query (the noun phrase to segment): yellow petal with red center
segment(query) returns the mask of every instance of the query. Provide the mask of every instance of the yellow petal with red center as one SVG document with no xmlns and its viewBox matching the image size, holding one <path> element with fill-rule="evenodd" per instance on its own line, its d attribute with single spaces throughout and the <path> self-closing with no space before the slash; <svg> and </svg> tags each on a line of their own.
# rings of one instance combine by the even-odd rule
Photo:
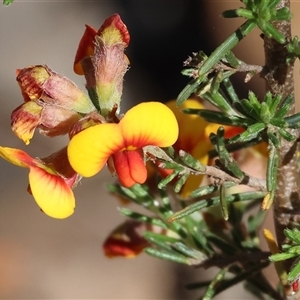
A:
<svg viewBox="0 0 300 300">
<path fill-rule="evenodd" d="M 28 155 L 27 153 L 21 150 L 13 148 L 5 147 L 1 147 L 0 145 L 0 156 L 9 162 L 18 166 L 23 167 L 29 167 L 35 165 L 36 165 L 36 160 Z"/>
<path fill-rule="evenodd" d="M 29 174 L 29 180 L 31 192 L 35 200 L 44 213 L 51 217 L 55 218 L 60 219 L 66 218 L 73 214 L 75 206 L 75 200 L 74 195 L 70 187 L 66 183 L 62 177 L 49 173 L 43 169 L 36 167 L 31 167 Z"/>
<path fill-rule="evenodd" d="M 89 177 L 93 176 L 101 170 L 107 161 L 107 160 L 112 154 L 117 152 L 124 148 L 124 141 L 119 128 L 118 124 L 105 123 L 93 126 L 86 129 L 73 136 L 68 146 L 68 155 L 69 161 L 73 169 L 79 174 L 85 177 Z"/>
<path fill-rule="evenodd" d="M 174 114 L 166 105 L 158 102 L 145 102 L 137 105 L 130 109 L 121 120 L 119 124 L 127 147 L 140 148 L 149 145 L 164 147 L 172 146 L 176 141 L 178 137 L 178 124 Z"/>
<path fill-rule="evenodd" d="M 147 178 L 147 171 L 142 155 L 139 151 L 135 150 L 131 151 L 125 151 L 121 151 L 113 155 L 114 166 L 120 182 L 123 186 L 128 187 L 132 187 L 136 182 L 141 184 L 145 182 Z"/>
</svg>

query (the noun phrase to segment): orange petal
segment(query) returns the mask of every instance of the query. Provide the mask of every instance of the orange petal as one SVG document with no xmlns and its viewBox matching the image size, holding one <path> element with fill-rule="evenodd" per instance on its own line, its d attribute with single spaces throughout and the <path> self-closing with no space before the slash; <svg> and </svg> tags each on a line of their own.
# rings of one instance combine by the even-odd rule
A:
<svg viewBox="0 0 300 300">
<path fill-rule="evenodd" d="M 157 102 L 147 102 L 145 103 L 140 103 L 129 110 L 121 120 L 119 124 L 127 147 L 141 148 L 145 146 L 150 145 L 162 147 L 166 147 L 170 146 L 176 142 L 178 135 L 178 125 L 175 117 L 172 111 L 164 104 Z"/>
<path fill-rule="evenodd" d="M 119 128 L 118 124 L 105 123 L 93 126 L 84 130 L 73 136 L 68 146 L 68 156 L 71 166 L 76 172 L 85 177 L 89 177 L 94 175 L 100 171 L 107 161 L 107 160 L 112 154 L 117 152 L 124 148 L 124 141 Z"/>
<path fill-rule="evenodd" d="M 1 147 L 0 145 L 0 156 L 9 162 L 18 166 L 23 167 L 28 167 L 36 165 L 36 160 L 28 155 L 27 153 L 21 150 L 13 148 L 5 147 Z"/>
<path fill-rule="evenodd" d="M 76 74 L 80 75 L 84 75 L 84 72 L 80 62 L 84 58 L 93 54 L 94 50 L 94 42 L 95 36 L 97 32 L 94 28 L 88 25 L 85 25 L 86 27 L 85 31 L 80 41 L 76 54 L 73 69 Z"/>
<path fill-rule="evenodd" d="M 147 170 L 140 151 L 134 150 L 130 151 L 121 151 L 113 155 L 114 166 L 120 182 L 123 186 L 128 187 L 132 187 L 136 182 L 141 184 L 145 182 L 147 178 Z"/>
<path fill-rule="evenodd" d="M 72 191 L 66 183 L 62 177 L 49 173 L 43 169 L 36 167 L 30 167 L 29 180 L 31 192 L 35 200 L 44 213 L 51 217 L 61 219 L 66 218 L 73 214 L 75 206 L 75 199 Z"/>
</svg>

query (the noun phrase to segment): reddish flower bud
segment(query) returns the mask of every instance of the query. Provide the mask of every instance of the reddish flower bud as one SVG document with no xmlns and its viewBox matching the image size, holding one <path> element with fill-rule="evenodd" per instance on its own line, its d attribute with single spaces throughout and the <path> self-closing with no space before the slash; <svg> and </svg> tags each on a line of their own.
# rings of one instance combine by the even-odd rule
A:
<svg viewBox="0 0 300 300">
<path fill-rule="evenodd" d="M 95 109 L 88 97 L 70 80 L 59 74 L 54 72 L 47 66 L 38 65 L 29 67 L 21 70 L 17 70 L 17 80 L 24 96 L 25 103 L 14 110 L 11 116 L 12 131 L 28 145 L 34 133 L 35 128 L 39 128 L 42 134 L 50 136 L 63 135 L 68 133 L 73 125 L 77 123 L 84 113 L 89 113 Z"/>
<path fill-rule="evenodd" d="M 33 101 L 38 101 L 42 107 L 43 102 L 52 105 L 61 107 L 81 113 L 90 113 L 94 108 L 91 102 L 85 93 L 77 87 L 77 85 L 69 79 L 51 70 L 49 67 L 41 65 L 27 67 L 21 70 L 17 77 L 19 83 L 23 92 Z"/>
<path fill-rule="evenodd" d="M 142 252 L 144 248 L 150 245 L 143 237 L 142 235 L 145 230 L 147 225 L 144 223 L 142 223 L 135 221 L 130 220 L 125 222 L 115 229 L 109 236 L 104 243 L 103 248 L 105 255 L 110 258 L 121 257 L 132 258 L 136 256 Z"/>
</svg>

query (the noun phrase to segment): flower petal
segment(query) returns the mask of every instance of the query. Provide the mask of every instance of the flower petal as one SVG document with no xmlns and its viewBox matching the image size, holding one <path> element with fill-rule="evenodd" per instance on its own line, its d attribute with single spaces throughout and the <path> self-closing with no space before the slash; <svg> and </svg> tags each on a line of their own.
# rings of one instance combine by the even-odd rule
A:
<svg viewBox="0 0 300 300">
<path fill-rule="evenodd" d="M 80 120 L 81 116 L 75 112 L 61 107 L 50 105 L 45 105 L 41 113 L 41 118 L 39 127 L 39 133 L 52 137 L 54 136 L 63 135 L 69 133 L 72 127 Z"/>
<path fill-rule="evenodd" d="M 162 147 L 166 147 L 170 146 L 176 142 L 178 135 L 178 125 L 175 117 L 172 111 L 164 104 L 157 102 L 147 102 L 145 103 L 140 103 L 129 110 L 121 120 L 119 124 L 127 147 L 141 148 L 145 146 L 150 145 Z"/>
<path fill-rule="evenodd" d="M 85 177 L 89 177 L 94 175 L 100 171 L 105 164 L 107 160 L 112 154 L 117 152 L 124 148 L 124 142 L 118 124 L 105 123 L 93 126 L 84 130 L 73 136 L 68 146 L 68 156 L 71 166 L 76 172 Z"/>
<path fill-rule="evenodd" d="M 0 156 L 9 162 L 18 166 L 23 167 L 28 167 L 36 165 L 36 160 L 28 155 L 27 153 L 21 150 L 13 148 L 5 147 L 1 147 L 0 145 Z"/>
<path fill-rule="evenodd" d="M 75 200 L 74 195 L 70 187 L 66 183 L 63 178 L 57 175 L 51 174 L 43 169 L 36 167 L 30 167 L 29 180 L 31 192 L 35 200 L 44 213 L 51 217 L 61 219 L 66 218 L 73 214 L 75 206 Z"/>
<path fill-rule="evenodd" d="M 136 150 L 128 151 L 124 150 L 126 151 L 121 151 L 113 155 L 114 166 L 120 182 L 124 187 L 130 187 L 137 183 L 141 184 L 145 182 L 147 178 L 147 171 L 141 152 Z"/>
<path fill-rule="evenodd" d="M 85 25 L 86 27 L 85 31 L 80 41 L 76 54 L 73 69 L 76 74 L 80 75 L 84 75 L 84 72 L 81 63 L 82 59 L 93 54 L 94 50 L 94 43 L 95 35 L 97 34 L 97 30 L 92 27 L 88 25 Z"/>
<path fill-rule="evenodd" d="M 103 41 L 103 43 L 109 46 L 119 43 L 123 42 L 125 47 L 128 46 L 130 40 L 130 36 L 128 30 L 126 26 L 123 22 L 118 14 L 114 14 L 105 20 L 101 27 L 99 28 L 98 33 L 98 34 Z"/>
<path fill-rule="evenodd" d="M 28 145 L 30 141 L 34 134 L 36 128 L 41 122 L 41 115 L 42 107 L 33 101 L 29 101 L 16 108 L 11 115 L 11 126 L 14 133 Z"/>
<path fill-rule="evenodd" d="M 176 150 L 184 150 L 190 153 L 194 147 L 196 147 L 199 142 L 203 142 L 206 132 L 206 128 L 210 123 L 206 122 L 202 117 L 195 115 L 185 114 L 182 110 L 186 108 L 193 108 L 202 109 L 205 107 L 201 103 L 196 100 L 192 99 L 188 99 L 179 107 L 176 106 L 176 102 L 175 100 L 165 103 L 172 111 L 175 115 L 179 125 L 179 135 L 177 140 L 174 146 Z M 195 129 L 197 129 L 197 134 L 195 134 Z M 208 138 L 206 142 L 210 143 Z"/>
<path fill-rule="evenodd" d="M 68 186 L 72 189 L 76 187 L 81 178 L 73 169 L 70 164 L 67 155 L 67 147 L 65 147 L 47 157 L 43 158 L 40 159 L 43 164 L 44 162 L 43 168 L 49 172 L 45 167 L 47 167 L 51 169 L 49 170 L 54 170 L 56 174 L 62 177 Z"/>
<path fill-rule="evenodd" d="M 87 95 L 72 81 L 62 75 L 55 72 L 45 65 L 38 65 L 34 66 L 30 66 L 21 70 L 17 76 L 17 80 L 21 86 L 22 92 L 26 93 L 32 101 L 37 101 L 41 99 L 47 104 L 54 105 L 78 112 L 83 113 L 88 113 L 95 109 Z"/>
</svg>

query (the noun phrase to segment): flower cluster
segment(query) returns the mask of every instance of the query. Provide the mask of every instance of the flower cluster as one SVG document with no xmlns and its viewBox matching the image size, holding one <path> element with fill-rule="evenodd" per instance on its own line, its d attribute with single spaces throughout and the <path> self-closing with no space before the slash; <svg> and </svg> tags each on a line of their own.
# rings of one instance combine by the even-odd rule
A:
<svg viewBox="0 0 300 300">
<path fill-rule="evenodd" d="M 48 216 L 60 219 L 68 217 L 73 214 L 75 207 L 75 199 L 73 190 L 82 178 L 94 176 L 106 165 L 111 173 L 117 176 L 121 192 L 115 195 L 126 198 L 126 190 L 137 203 L 143 205 L 143 195 L 146 195 L 147 207 L 157 218 L 126 212 L 133 220 L 127 220 L 110 233 L 103 245 L 104 253 L 109 257 L 134 257 L 151 245 L 157 237 L 159 245 L 162 240 L 177 243 L 181 241 L 177 231 L 167 221 L 172 213 L 171 204 L 160 208 L 154 192 L 152 201 L 147 185 L 137 185 L 151 182 L 151 166 L 162 178 L 170 175 L 171 179 L 178 175 L 175 169 L 162 168 L 162 158 L 147 152 L 148 146 L 157 147 L 173 147 L 176 154 L 183 150 L 204 165 L 209 165 L 213 162 L 208 153 L 213 149 L 209 134 L 217 132 L 220 125 L 208 122 L 198 115 L 182 113 L 184 109 L 204 110 L 204 106 L 199 99 L 187 99 L 178 110 L 175 100 L 163 104 L 159 102 L 143 102 L 131 108 L 124 115 L 120 114 L 120 108 L 124 76 L 128 68 L 129 60 L 124 52 L 129 44 L 130 36 L 126 26 L 117 13 L 104 21 L 99 30 L 87 25 L 76 52 L 73 69 L 76 74 L 85 76 L 87 93 L 78 88 L 74 82 L 44 65 L 36 65 L 17 70 L 17 80 L 25 101 L 11 113 L 11 126 L 14 133 L 28 146 L 36 131 L 51 138 L 60 135 L 69 135 L 69 144 L 47 157 L 34 158 L 22 150 L 0 146 L 0 156 L 15 165 L 29 169 L 29 191 L 42 211 Z M 203 185 L 204 174 L 190 172 L 182 185 L 180 192 L 180 199 L 188 199 L 192 192 Z M 242 128 L 225 126 L 227 139 L 241 132 Z M 165 196 L 163 206 L 168 201 Z"/>
<path fill-rule="evenodd" d="M 118 14 L 114 14 L 105 21 L 98 31 L 88 25 L 78 47 L 74 64 L 74 70 L 77 74 L 85 76 L 88 96 L 70 80 L 62 75 L 55 72 L 45 65 L 30 66 L 21 70 L 17 70 L 17 79 L 25 102 L 13 111 L 11 117 L 11 126 L 14 133 L 28 145 L 33 136 L 36 129 L 42 134 L 50 137 L 67 134 L 71 137 L 68 146 L 45 158 L 33 158 L 24 151 L 7 147 L 0 147 L 0 156 L 17 166 L 29 168 L 29 190 L 42 211 L 53 218 L 66 218 L 73 213 L 75 206 L 75 199 L 72 190 L 82 177 L 88 177 L 97 174 L 107 163 L 111 172 L 117 175 L 122 185 L 129 187 L 137 183 L 144 183 L 147 178 L 147 172 L 144 160 L 143 147 L 150 145 L 162 147 L 168 147 L 176 142 L 178 135 L 178 124 L 173 112 L 166 106 L 158 102 L 151 102 L 141 103 L 133 107 L 123 116 L 119 114 L 122 91 L 123 77 L 128 68 L 129 61 L 124 52 L 130 40 L 129 32 Z"/>
</svg>

